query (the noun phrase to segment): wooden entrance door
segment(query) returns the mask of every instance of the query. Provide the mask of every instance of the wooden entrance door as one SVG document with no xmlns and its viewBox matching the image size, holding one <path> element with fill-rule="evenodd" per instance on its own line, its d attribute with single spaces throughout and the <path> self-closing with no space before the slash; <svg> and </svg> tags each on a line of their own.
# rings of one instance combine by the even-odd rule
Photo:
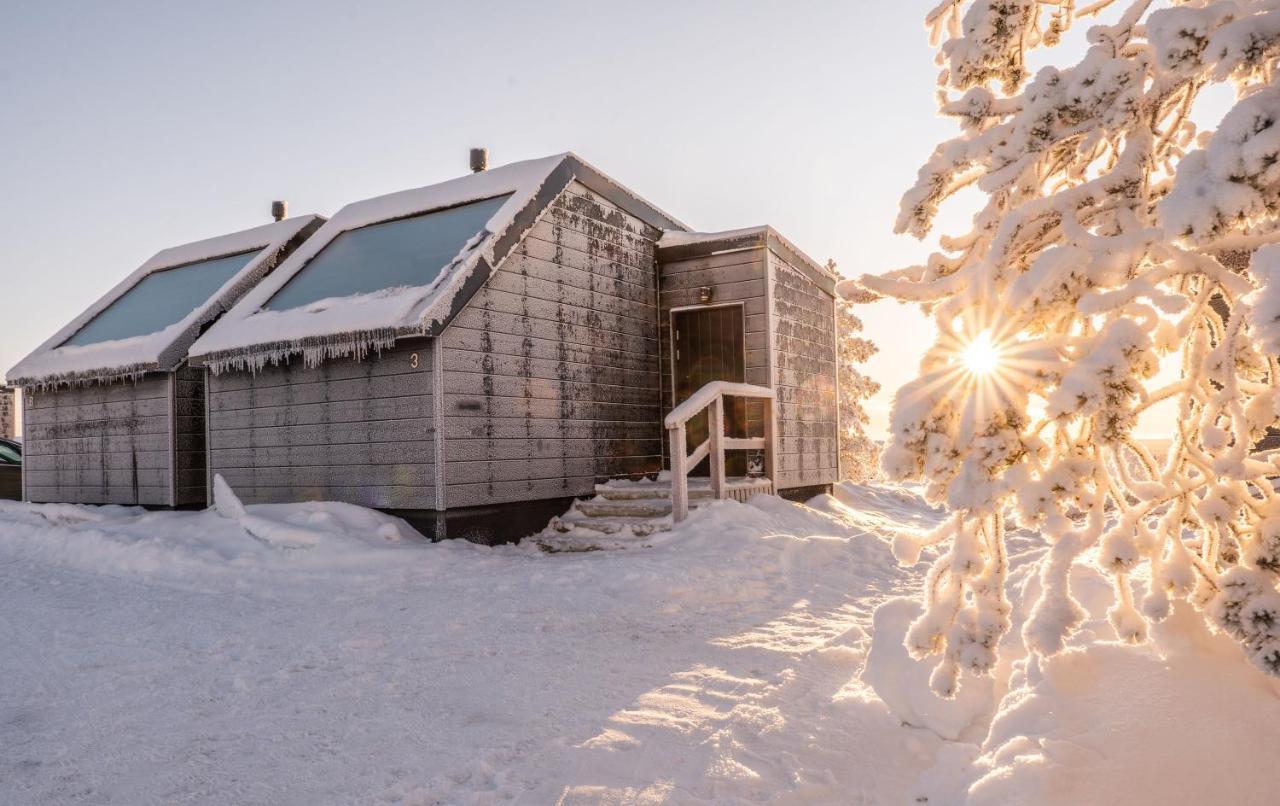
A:
<svg viewBox="0 0 1280 806">
<path fill-rule="evenodd" d="M 714 381 L 745 382 L 745 340 L 743 308 L 740 304 L 676 311 L 672 313 L 673 374 L 674 404 L 679 404 L 707 383 Z M 726 400 L 725 413 L 726 433 L 731 436 L 745 436 L 746 422 L 746 401 L 741 399 Z M 695 448 L 708 438 L 708 417 L 705 411 L 687 423 L 687 451 Z M 729 475 L 743 475 L 746 467 L 745 457 L 729 455 L 725 469 Z M 691 475 L 708 475 L 709 460 L 704 460 L 691 471 Z"/>
</svg>

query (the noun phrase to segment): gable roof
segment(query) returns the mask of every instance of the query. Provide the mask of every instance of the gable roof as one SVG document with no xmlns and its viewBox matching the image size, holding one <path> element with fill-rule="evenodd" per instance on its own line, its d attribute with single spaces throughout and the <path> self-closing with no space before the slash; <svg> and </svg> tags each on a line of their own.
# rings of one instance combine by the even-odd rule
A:
<svg viewBox="0 0 1280 806">
<path fill-rule="evenodd" d="M 218 373 L 226 369 L 255 369 L 301 354 L 309 367 L 335 357 L 363 358 L 369 351 L 387 349 L 400 337 L 437 335 L 451 321 L 563 189 L 576 180 L 656 228 L 686 230 L 684 225 L 570 153 L 510 164 L 419 189 L 408 190 L 349 204 L 336 213 L 321 229 L 191 347 L 191 360 Z M 508 197 L 431 282 L 320 300 L 285 310 L 269 309 L 266 304 L 342 233 L 504 196 Z"/>
<path fill-rule="evenodd" d="M 311 214 L 162 250 L 136 270 L 11 369 L 8 379 L 12 385 L 43 388 L 136 378 L 149 371 L 171 371 L 181 364 L 202 329 L 226 311 L 322 223 L 323 218 Z M 67 343 L 147 278 L 160 272 L 220 258 L 256 251 L 249 261 L 202 302 L 168 326 L 150 333 L 82 344 Z"/>
</svg>

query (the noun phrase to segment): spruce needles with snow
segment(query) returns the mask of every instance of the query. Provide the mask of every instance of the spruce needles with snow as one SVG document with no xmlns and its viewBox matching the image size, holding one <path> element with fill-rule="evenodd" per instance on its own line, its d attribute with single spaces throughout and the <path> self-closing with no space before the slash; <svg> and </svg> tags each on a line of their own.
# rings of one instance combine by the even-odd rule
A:
<svg viewBox="0 0 1280 806">
<path fill-rule="evenodd" d="M 1055 654 L 1085 617 L 1067 582 L 1073 563 L 1092 560 L 1110 574 L 1114 584 L 1113 627 L 1122 640 L 1144 641 L 1150 623 L 1166 618 L 1175 599 L 1189 599 L 1219 628 L 1236 637 L 1259 668 L 1280 675 L 1280 501 L 1272 485 L 1278 466 L 1255 448 L 1279 412 L 1280 290 L 1271 279 L 1279 267 L 1280 91 L 1273 79 L 1280 48 L 1280 5 L 1271 0 L 1184 3 L 1160 8 L 1148 0 L 1103 0 L 1077 9 L 1073 3 L 1029 0 L 946 0 L 926 18 L 940 47 L 940 111 L 958 120 L 962 133 L 938 146 L 903 199 L 896 230 L 925 237 L 942 203 L 968 186 L 986 195 L 968 234 L 944 237 L 927 264 L 861 280 L 872 291 L 924 305 L 934 317 L 939 337 L 922 361 L 920 377 L 897 392 L 883 467 L 895 479 L 924 478 L 930 500 L 948 504 L 953 516 L 929 535 L 902 536 L 894 547 L 901 561 L 915 562 L 928 544 L 939 550 L 925 585 L 925 608 L 906 637 L 916 656 L 940 655 L 931 685 L 944 696 L 955 692 L 961 672 L 988 673 L 1010 624 L 1004 535 L 1007 516 L 1041 530 L 1053 544 L 1039 571 L 1042 592 L 1023 630 L 1028 648 L 1042 655 Z M 1028 52 L 1057 46 L 1065 31 L 1106 10 L 1112 23 L 1092 22 L 1086 54 L 1074 65 L 1027 71 Z M 1159 458 L 1133 436 L 1140 414 L 1164 400 L 1177 405 L 1177 423 L 1167 455 Z M 1230 81 L 1236 86 L 1236 103 L 1212 131 L 1198 129 L 1192 107 L 1205 86 Z M 1169 384 L 1156 383 L 1162 359 L 1179 362 L 1180 374 Z"/>
</svg>

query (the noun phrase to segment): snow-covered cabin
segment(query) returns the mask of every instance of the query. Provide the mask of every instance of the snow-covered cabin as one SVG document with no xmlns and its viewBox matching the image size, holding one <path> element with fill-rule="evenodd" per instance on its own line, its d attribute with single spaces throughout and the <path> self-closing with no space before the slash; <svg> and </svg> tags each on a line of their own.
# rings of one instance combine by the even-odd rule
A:
<svg viewBox="0 0 1280 806">
<path fill-rule="evenodd" d="M 24 500 L 36 502 L 107 503 L 158 506 L 203 505 L 207 499 L 204 370 L 188 366 L 187 352 L 198 336 L 297 248 L 324 220 L 317 216 L 303 216 L 160 251 L 8 372 L 10 382 L 23 389 L 24 467 Z"/>
<path fill-rule="evenodd" d="M 191 347 L 191 362 L 208 368 L 209 471 L 223 475 L 246 503 L 326 499 L 402 511 L 437 535 L 501 541 L 534 531 L 600 482 L 658 474 L 668 453 L 664 419 L 675 404 L 712 381 L 744 382 L 777 391 L 777 403 L 735 401 L 725 406 L 729 437 L 761 436 L 763 410 L 776 416 L 772 486 L 782 492 L 819 490 L 838 478 L 834 276 L 768 227 L 702 236 L 570 153 L 482 171 L 439 184 L 346 205 Z M 739 455 L 724 463 L 730 476 L 746 473 L 748 460 Z M 688 428 L 706 434 L 706 416 Z"/>
</svg>

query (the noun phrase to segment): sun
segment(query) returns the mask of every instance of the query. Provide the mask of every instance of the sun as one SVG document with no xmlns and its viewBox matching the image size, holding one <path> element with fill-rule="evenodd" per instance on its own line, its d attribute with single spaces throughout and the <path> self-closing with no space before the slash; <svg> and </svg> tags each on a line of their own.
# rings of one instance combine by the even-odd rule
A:
<svg viewBox="0 0 1280 806">
<path fill-rule="evenodd" d="M 961 354 L 961 360 L 966 370 L 973 375 L 988 375 L 999 366 L 1001 358 L 999 351 L 992 342 L 989 333 L 983 332 L 976 337 L 966 346 Z"/>
</svg>

